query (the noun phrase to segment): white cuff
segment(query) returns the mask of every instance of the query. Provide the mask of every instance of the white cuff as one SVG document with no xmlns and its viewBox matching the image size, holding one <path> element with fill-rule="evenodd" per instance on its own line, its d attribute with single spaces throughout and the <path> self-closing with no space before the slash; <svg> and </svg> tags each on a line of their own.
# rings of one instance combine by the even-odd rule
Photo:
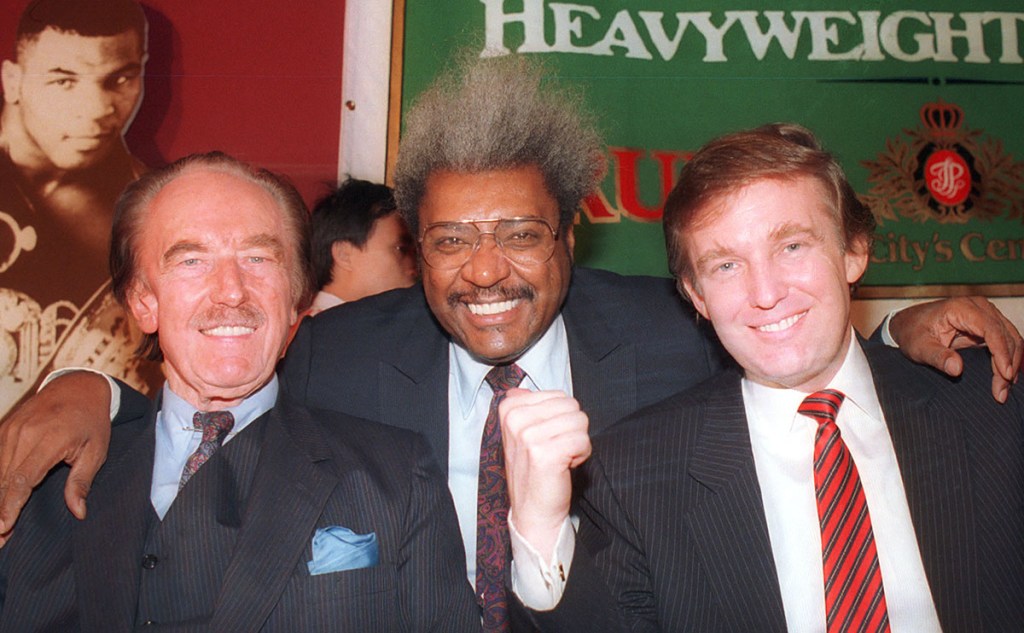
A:
<svg viewBox="0 0 1024 633">
<path fill-rule="evenodd" d="M 575 535 L 570 518 L 566 518 L 560 530 L 555 546 L 553 559 L 549 562 L 544 560 L 542 555 L 518 533 L 514 525 L 513 518 L 510 513 L 508 523 L 513 559 L 511 565 L 511 579 L 513 591 L 527 608 L 537 611 L 553 610 L 563 595 L 575 548 Z"/>
<path fill-rule="evenodd" d="M 880 325 L 881 331 L 881 337 L 884 344 L 893 348 L 899 349 L 899 346 L 892 336 L 890 330 L 890 324 L 892 317 L 904 308 L 900 308 L 891 311 L 887 314 Z"/>
<path fill-rule="evenodd" d="M 86 371 L 101 376 L 106 379 L 110 389 L 110 417 L 111 421 L 115 418 L 119 410 L 120 402 L 120 389 L 116 382 L 109 376 L 104 373 L 91 368 L 79 367 L 69 367 L 52 371 L 46 376 L 40 385 L 39 390 L 43 388 L 53 380 L 63 375 L 77 371 Z"/>
</svg>

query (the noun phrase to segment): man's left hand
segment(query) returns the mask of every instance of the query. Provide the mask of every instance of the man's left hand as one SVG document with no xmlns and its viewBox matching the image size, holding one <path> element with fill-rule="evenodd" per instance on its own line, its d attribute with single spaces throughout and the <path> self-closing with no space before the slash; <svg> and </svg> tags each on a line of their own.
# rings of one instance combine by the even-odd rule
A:
<svg viewBox="0 0 1024 633">
<path fill-rule="evenodd" d="M 1016 327 L 989 301 L 982 297 L 959 297 L 910 306 L 892 316 L 889 325 L 890 334 L 907 357 L 914 361 L 932 366 L 952 376 L 957 376 L 963 371 L 963 360 L 955 350 L 986 344 L 991 354 L 993 371 L 992 394 L 998 402 L 1006 402 L 1011 384 L 1016 383 L 1024 354 L 1024 341 Z"/>
<path fill-rule="evenodd" d="M 510 503 L 510 514 L 514 519 L 518 534 L 547 560 L 551 557 L 562 526 L 569 514 L 572 489 L 571 471 L 589 457 L 591 448 L 588 432 L 588 419 L 576 400 L 559 391 L 532 392 L 522 389 L 513 389 L 499 406 Z"/>
</svg>

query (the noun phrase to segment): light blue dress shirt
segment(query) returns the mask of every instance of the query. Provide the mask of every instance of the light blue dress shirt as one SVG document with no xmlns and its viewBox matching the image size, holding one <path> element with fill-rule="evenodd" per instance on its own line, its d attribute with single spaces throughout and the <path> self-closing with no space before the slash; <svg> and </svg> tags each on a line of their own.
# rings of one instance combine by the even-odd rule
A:
<svg viewBox="0 0 1024 633">
<path fill-rule="evenodd" d="M 465 548 L 468 580 L 475 586 L 476 564 L 477 496 L 480 447 L 484 427 L 493 393 L 483 378 L 493 367 L 473 358 L 467 350 L 451 342 L 449 349 L 448 401 L 449 405 L 449 446 L 448 485 L 454 501 Z M 527 374 L 521 386 L 533 391 L 546 390 L 560 390 L 572 396 L 572 386 L 567 337 L 563 320 L 560 314 L 545 333 L 516 363 Z"/>
<path fill-rule="evenodd" d="M 176 497 L 183 469 L 189 457 L 198 448 L 203 434 L 194 428 L 193 421 L 196 408 L 174 393 L 165 382 L 162 392 L 161 408 L 157 415 L 155 435 L 156 439 L 151 490 L 151 502 L 159 517 L 163 519 Z M 235 421 L 232 430 L 224 440 L 225 444 L 258 417 L 273 407 L 277 400 L 279 385 L 276 375 L 266 385 L 234 407 L 227 409 L 233 414 Z"/>
</svg>

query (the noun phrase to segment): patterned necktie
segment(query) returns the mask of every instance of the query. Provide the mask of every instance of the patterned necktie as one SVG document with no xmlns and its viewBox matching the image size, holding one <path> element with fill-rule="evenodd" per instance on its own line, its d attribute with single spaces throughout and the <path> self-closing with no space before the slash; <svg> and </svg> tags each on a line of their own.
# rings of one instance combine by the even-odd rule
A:
<svg viewBox="0 0 1024 633">
<path fill-rule="evenodd" d="M 814 449 L 814 474 L 818 511 L 822 538 L 827 633 L 855 631 L 889 632 L 889 623 L 883 585 L 868 508 L 856 466 L 835 422 L 837 414 L 845 396 L 837 390 L 824 390 L 809 395 L 798 408 L 798 413 L 811 417 L 818 423 Z"/>
<path fill-rule="evenodd" d="M 183 470 L 179 484 L 179 491 L 184 487 L 186 483 L 222 444 L 224 439 L 233 427 L 234 423 L 233 415 L 228 411 L 216 411 L 212 412 L 196 412 L 193 419 L 194 429 L 202 431 L 202 441 L 196 450 L 188 459 Z"/>
<path fill-rule="evenodd" d="M 526 375 L 516 364 L 492 367 L 485 379 L 494 392 L 482 435 L 478 487 L 476 592 L 482 611 L 483 631 L 487 633 L 507 631 L 509 627 L 505 579 L 509 542 L 507 520 L 509 506 L 498 406 L 505 397 L 508 390 L 517 387 Z"/>
</svg>

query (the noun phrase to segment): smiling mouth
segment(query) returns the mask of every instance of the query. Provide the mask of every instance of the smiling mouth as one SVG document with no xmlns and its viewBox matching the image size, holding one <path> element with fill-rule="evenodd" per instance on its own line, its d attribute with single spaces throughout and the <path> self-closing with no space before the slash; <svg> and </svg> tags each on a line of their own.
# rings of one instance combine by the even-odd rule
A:
<svg viewBox="0 0 1024 633">
<path fill-rule="evenodd" d="M 762 332 L 771 333 L 783 331 L 789 329 L 808 313 L 805 311 L 774 323 L 758 326 L 757 329 Z"/>
<path fill-rule="evenodd" d="M 228 337 L 243 336 L 251 334 L 255 331 L 255 327 L 241 326 L 219 326 L 200 330 L 202 334 L 209 336 L 222 337 Z"/>
<path fill-rule="evenodd" d="M 478 316 L 487 316 L 509 311 L 516 307 L 520 303 L 521 299 L 515 299 L 491 303 L 467 303 L 465 304 L 471 313 Z"/>
</svg>

